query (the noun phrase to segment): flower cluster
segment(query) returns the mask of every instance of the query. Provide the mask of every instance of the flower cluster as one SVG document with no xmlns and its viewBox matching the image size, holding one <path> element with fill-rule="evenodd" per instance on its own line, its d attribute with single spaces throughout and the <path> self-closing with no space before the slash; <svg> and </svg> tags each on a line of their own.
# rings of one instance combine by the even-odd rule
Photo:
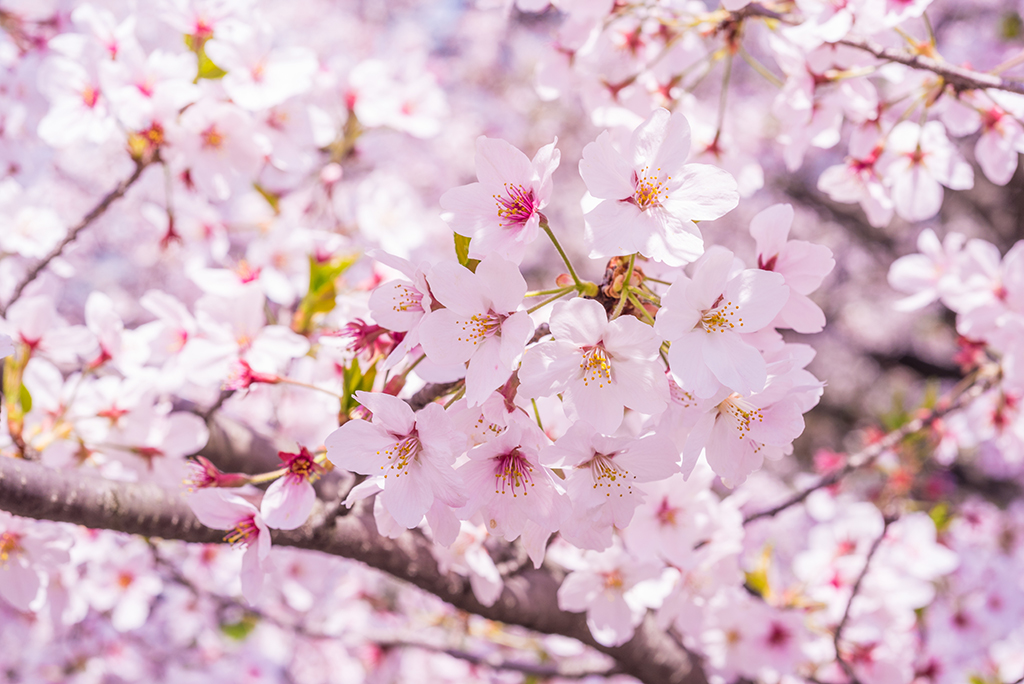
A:
<svg viewBox="0 0 1024 684">
<path fill-rule="evenodd" d="M 602 680 L 626 674 L 653 683 L 687 670 L 692 682 L 1004 684 L 1024 678 L 1024 543 L 1024 242 L 1018 238 L 1024 108 L 1021 6 L 888 0 L 696 3 L 640 0 L 520 0 L 267 3 L 257 0 L 1 0 L 0 5 L 0 594 L 0 671 L 13 681 L 295 682 Z M 942 377 L 922 393 L 910 373 Z M 918 253 L 899 258 L 906 237 L 918 236 Z M 361 561 L 434 593 L 397 583 Z M 889 308 L 891 288 L 908 295 Z"/>
</svg>

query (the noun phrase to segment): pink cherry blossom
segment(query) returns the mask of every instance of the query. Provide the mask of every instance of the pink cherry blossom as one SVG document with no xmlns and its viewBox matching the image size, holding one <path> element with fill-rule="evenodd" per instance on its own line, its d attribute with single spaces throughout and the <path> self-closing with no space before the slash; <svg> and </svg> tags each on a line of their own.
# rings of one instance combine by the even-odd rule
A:
<svg viewBox="0 0 1024 684">
<path fill-rule="evenodd" d="M 379 498 L 386 510 L 401 527 L 410 528 L 418 526 L 437 501 L 456 508 L 466 503 L 461 480 L 453 467 L 460 445 L 447 415 L 439 405 L 431 404 L 415 414 L 403 400 L 385 394 L 358 392 L 355 397 L 373 414 L 371 422 L 351 419 L 325 439 L 327 456 L 336 466 L 375 477 L 382 492 Z"/>
<path fill-rule="evenodd" d="M 825 326 L 824 312 L 806 296 L 817 289 L 826 275 L 831 272 L 835 264 L 831 251 L 825 246 L 797 240 L 787 240 L 793 217 L 792 205 L 774 205 L 757 214 L 751 221 L 750 232 L 757 242 L 758 265 L 760 269 L 779 273 L 783 276 L 790 291 L 785 304 L 778 315 L 779 327 L 788 327 L 802 333 L 820 332 Z"/>
<path fill-rule="evenodd" d="M 541 148 L 531 161 L 520 151 L 505 141 L 481 136 L 476 143 L 476 166 L 478 182 L 448 190 L 439 200 L 446 213 L 442 216 L 455 233 L 472 238 L 469 255 L 475 258 L 483 258 L 492 253 L 517 264 L 522 261 L 527 246 L 537 238 L 542 217 L 541 211 L 550 199 L 552 191 L 552 175 L 559 163 L 560 153 L 555 147 L 557 140 Z"/>
<path fill-rule="evenodd" d="M 587 613 L 587 623 L 596 641 L 605 646 L 617 646 L 629 641 L 648 608 L 661 602 L 646 592 L 644 584 L 661 576 L 662 565 L 648 561 L 635 561 L 618 546 L 600 553 L 590 551 L 585 554 L 586 566 L 569 574 L 558 590 L 558 603 L 562 610 Z"/>
<path fill-rule="evenodd" d="M 526 291 L 526 284 L 516 265 L 494 254 L 480 262 L 475 273 L 454 262 L 441 262 L 431 269 L 427 279 L 434 299 L 445 307 L 429 314 L 420 325 L 420 342 L 427 357 L 440 365 L 468 364 L 466 375 L 466 397 L 471 405 L 480 405 L 497 388 L 506 382 L 533 332 L 533 325 L 527 313 L 520 307 Z"/>
<path fill-rule="evenodd" d="M 490 533 L 511 542 L 523 535 L 531 522 L 546 536 L 558 529 L 568 511 L 568 502 L 548 469 L 538 462 L 538 452 L 545 439 L 537 428 L 526 422 L 517 421 L 496 437 L 470 450 L 467 455 L 469 459 L 458 471 L 466 484 L 469 499 L 459 514 L 466 519 L 479 514 Z"/>
<path fill-rule="evenodd" d="M 697 266 L 692 279 L 681 277 L 663 297 L 663 308 L 659 311 L 655 328 L 661 337 L 672 342 L 669 352 L 670 367 L 683 388 L 701 398 L 712 397 L 722 385 L 744 395 L 762 390 L 766 380 L 766 365 L 760 351 L 744 338 L 744 334 L 756 332 L 769 325 L 786 304 L 790 292 L 783 275 L 763 270 L 735 270 L 733 253 L 717 245 L 705 255 Z"/>
<path fill-rule="evenodd" d="M 324 468 L 315 461 L 313 456 L 305 447 L 301 447 L 298 453 L 279 452 L 279 456 L 287 469 L 287 473 L 272 483 L 265 493 L 260 506 L 261 514 L 266 525 L 275 529 L 295 529 L 303 524 L 310 515 L 316 500 L 316 494 L 311 484 L 324 472 Z"/>
<path fill-rule="evenodd" d="M 579 168 L 590 194 L 603 201 L 586 214 L 586 241 L 593 259 L 638 253 L 671 266 L 678 266 L 691 262 L 703 253 L 703 240 L 695 222 L 717 219 L 735 207 L 739 198 L 735 181 L 726 171 L 707 165 L 685 163 L 690 150 L 690 129 L 686 118 L 680 113 L 670 114 L 667 110 L 658 109 L 633 132 L 627 155 L 623 155 L 613 147 L 610 134 L 606 132 L 585 147 Z"/>
<path fill-rule="evenodd" d="M 605 433 L 615 433 L 622 421 L 624 407 L 655 416 L 664 410 L 668 396 L 668 386 L 658 359 L 658 341 L 651 327 L 632 317 L 623 316 L 610 321 L 603 306 L 594 300 L 578 298 L 555 304 L 550 323 L 553 340 L 542 342 L 526 352 L 519 375 L 521 381 L 520 392 L 526 397 L 540 397 L 560 393 L 568 415 L 575 420 L 584 420 Z"/>
<path fill-rule="evenodd" d="M 243 595 L 250 604 L 256 604 L 263 590 L 265 574 L 269 567 L 269 554 L 271 546 L 270 532 L 257 507 L 238 494 L 219 489 L 202 489 L 188 495 L 186 500 L 198 519 L 206 526 L 214 529 L 229 530 L 224 539 L 237 547 L 244 548 L 241 577 Z"/>
<path fill-rule="evenodd" d="M 955 190 L 970 189 L 974 183 L 973 170 L 947 138 L 943 124 L 937 121 L 931 121 L 922 126 L 910 121 L 903 121 L 895 126 L 889 134 L 884 153 L 879 160 L 879 172 L 892 185 L 892 197 L 897 215 L 909 221 L 927 220 L 939 212 L 943 198 L 943 185 Z"/>
<path fill-rule="evenodd" d="M 566 471 L 565 488 L 573 506 L 573 514 L 560 530 L 561 536 L 580 547 L 602 550 L 612 545 L 612 528 L 627 529 L 635 509 L 645 498 L 639 484 L 663 479 L 678 471 L 678 452 L 667 438 L 660 435 L 650 435 L 641 439 L 625 437 L 607 437 L 598 433 L 592 425 L 581 421 L 573 425 L 566 434 L 540 454 L 541 462 L 548 466 Z"/>
</svg>

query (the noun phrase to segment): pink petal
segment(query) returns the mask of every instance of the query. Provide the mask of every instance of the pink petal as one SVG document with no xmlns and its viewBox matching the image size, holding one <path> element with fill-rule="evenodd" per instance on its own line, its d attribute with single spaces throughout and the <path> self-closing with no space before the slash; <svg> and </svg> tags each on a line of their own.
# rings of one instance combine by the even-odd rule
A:
<svg viewBox="0 0 1024 684">
<path fill-rule="evenodd" d="M 273 482 L 268 488 L 261 503 L 261 514 L 266 525 L 273 529 L 291 530 L 300 527 L 308 518 L 313 508 L 316 498 L 315 490 L 308 480 L 294 482 L 290 477 L 285 476 Z"/>
<path fill-rule="evenodd" d="M 757 349 L 743 341 L 740 335 L 732 332 L 707 333 L 703 349 L 705 362 L 710 370 L 723 385 L 745 396 L 764 389 L 767 377 L 766 364 L 761 354 Z"/>
<path fill-rule="evenodd" d="M 600 199 L 620 200 L 632 197 L 634 192 L 633 181 L 633 169 L 613 147 L 609 131 L 605 131 L 593 142 L 585 146 L 579 164 L 579 171 L 591 195 Z"/>
</svg>

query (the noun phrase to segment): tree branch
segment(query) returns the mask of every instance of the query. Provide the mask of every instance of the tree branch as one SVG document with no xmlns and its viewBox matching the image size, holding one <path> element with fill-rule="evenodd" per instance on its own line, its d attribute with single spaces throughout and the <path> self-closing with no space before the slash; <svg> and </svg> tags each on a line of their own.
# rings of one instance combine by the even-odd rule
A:
<svg viewBox="0 0 1024 684">
<path fill-rule="evenodd" d="M 599 645 L 590 634 L 585 615 L 557 610 L 558 579 L 549 571 L 529 568 L 506 581 L 504 591 L 494 606 L 481 605 L 463 578 L 441 573 L 431 551 L 431 543 L 421 536 L 407 533 L 394 540 L 379 536 L 371 514 L 327 517 L 321 507 L 302 528 L 292 531 L 274 531 L 274 544 L 313 550 L 357 560 L 413 584 L 460 609 L 495 621 L 519 625 L 539 632 L 572 637 L 613 657 L 623 672 L 651 684 L 705 684 L 705 674 L 665 632 L 657 628 L 650 616 L 641 624 L 632 640 L 623 646 L 610 648 Z M 36 463 L 6 457 L 0 458 L 0 509 L 25 517 L 80 524 L 89 527 L 198 543 L 223 543 L 223 532 L 206 528 L 199 523 L 182 497 L 154 485 L 109 481 L 84 472 L 52 470 Z"/>
<path fill-rule="evenodd" d="M 833 643 L 836 656 L 836 660 L 853 684 L 861 684 L 851 666 L 842 656 L 839 644 L 842 632 L 849 619 L 850 611 L 854 601 L 859 592 L 870 567 L 871 562 L 886 534 L 889 525 L 893 522 L 893 518 L 885 517 L 882 532 L 873 542 L 866 556 L 864 566 L 858 576 L 852 588 L 851 594 L 841 619 L 835 630 L 833 637 Z"/>
<path fill-rule="evenodd" d="M 868 40 L 858 39 L 842 39 L 836 43 L 865 51 L 880 59 L 902 64 L 915 69 L 929 71 L 940 76 L 948 83 L 960 90 L 979 89 L 995 89 L 1024 95 L 1024 83 L 1017 81 L 1005 79 L 991 73 L 980 72 L 950 64 L 944 61 L 919 54 L 886 47 Z M 740 21 L 747 17 L 759 17 L 771 19 L 790 25 L 799 25 L 799 21 L 791 16 L 776 12 L 757 3 L 752 3 L 730 14 L 733 21 Z"/>
<path fill-rule="evenodd" d="M 854 471 L 871 464 L 880 455 L 895 446 L 906 437 L 930 426 L 937 420 L 955 410 L 964 407 L 991 387 L 995 379 L 991 374 L 980 374 L 970 376 L 961 383 L 931 411 L 910 421 L 898 429 L 891 432 L 881 439 L 849 457 L 842 468 L 822 477 L 818 482 L 804 489 L 772 508 L 748 515 L 744 519 L 744 525 L 759 519 L 773 516 L 804 501 L 810 494 L 818 490 L 835 484 Z"/>
<path fill-rule="evenodd" d="M 982 89 L 992 89 L 1015 93 L 1024 94 L 1024 83 L 1005 79 L 998 76 L 955 66 L 946 62 L 921 55 L 885 47 L 867 40 L 846 39 L 838 41 L 840 44 L 866 51 L 878 58 L 902 64 L 915 69 L 930 71 L 940 76 L 948 83 L 958 90 Z"/>
<path fill-rule="evenodd" d="M 5 317 L 10 306 L 14 304 L 21 296 L 25 288 L 39 276 L 52 260 L 62 255 L 67 246 L 75 240 L 80 233 L 97 219 L 137 181 L 149 162 L 136 162 L 135 169 L 129 177 L 123 180 L 97 203 L 75 226 L 71 228 L 63 239 L 44 257 L 40 261 L 33 265 L 14 289 L 11 297 L 7 303 L 0 306 L 0 317 Z"/>
</svg>

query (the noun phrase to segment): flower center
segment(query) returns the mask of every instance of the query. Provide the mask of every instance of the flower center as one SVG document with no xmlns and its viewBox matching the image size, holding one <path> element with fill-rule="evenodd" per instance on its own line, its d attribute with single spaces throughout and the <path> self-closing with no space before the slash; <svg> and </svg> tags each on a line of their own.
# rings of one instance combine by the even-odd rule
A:
<svg viewBox="0 0 1024 684">
<path fill-rule="evenodd" d="M 468 319 L 463 320 L 459 322 L 462 328 L 462 334 L 456 339 L 459 341 L 466 341 L 471 342 L 475 345 L 488 338 L 496 334 L 500 335 L 500 327 L 505 317 L 493 312 L 489 312 L 485 314 L 475 314 Z"/>
<path fill-rule="evenodd" d="M 730 421 L 737 432 L 740 440 L 747 438 L 752 425 L 764 422 L 762 411 L 743 399 L 738 394 L 734 393 L 719 404 L 717 408 L 720 416 L 726 416 Z"/>
<path fill-rule="evenodd" d="M 382 452 L 378 450 L 377 454 L 386 456 L 388 464 L 381 465 L 381 470 L 385 471 L 384 475 L 385 479 L 392 473 L 397 478 L 406 472 L 408 466 L 418 455 L 421 446 L 417 435 L 415 431 Z"/>
<path fill-rule="evenodd" d="M 505 494 L 510 491 L 514 499 L 518 497 L 517 489 L 521 488 L 524 496 L 528 493 L 527 487 L 535 486 L 532 477 L 532 467 L 530 463 L 516 448 L 512 451 L 497 458 L 497 463 L 495 471 L 496 485 L 495 493 Z"/>
<path fill-rule="evenodd" d="M 621 574 L 618 570 L 613 570 L 608 572 L 602 573 L 604 577 L 604 583 L 605 589 L 621 589 L 624 585 L 624 580 Z"/>
<path fill-rule="evenodd" d="M 734 330 L 744 327 L 743 318 L 738 316 L 739 310 L 731 301 L 724 301 L 724 296 L 719 296 L 713 307 L 703 312 L 699 325 L 706 333 L 722 332 Z"/>
<path fill-rule="evenodd" d="M 599 344 L 592 347 L 584 347 L 580 367 L 584 384 L 589 387 L 590 383 L 597 383 L 599 388 L 603 388 L 606 384 L 610 385 L 612 381 L 612 368 L 609 356 L 603 345 Z"/>
<path fill-rule="evenodd" d="M 664 181 L 660 179 L 661 168 L 656 169 L 655 175 L 649 175 L 649 167 L 644 167 L 638 174 L 635 170 L 633 182 L 635 190 L 632 200 L 641 210 L 659 206 L 667 199 L 668 192 L 665 188 L 666 182 L 672 179 L 669 175 Z"/>
<path fill-rule="evenodd" d="M 0 568 L 9 560 L 12 555 L 22 552 L 22 548 L 20 542 L 20 535 L 10 532 L 5 532 L 0 535 Z"/>
<path fill-rule="evenodd" d="M 234 546 L 239 547 L 245 547 L 258 537 L 259 529 L 256 524 L 253 517 L 248 517 L 238 522 L 224 537 L 224 540 Z"/>
<path fill-rule="evenodd" d="M 288 468 L 289 472 L 287 477 L 293 482 L 297 484 L 306 481 L 312 482 L 316 481 L 325 470 L 324 467 L 316 463 L 313 456 L 306 447 L 300 447 L 300 453 L 295 453 L 279 452 L 279 457 L 284 460 Z"/>
<path fill-rule="evenodd" d="M 624 468 L 614 462 L 614 454 L 610 455 L 595 453 L 591 459 L 579 467 L 589 467 L 592 476 L 594 481 L 593 490 L 605 489 L 606 496 L 610 497 L 613 490 L 618 490 L 620 499 L 625 494 L 632 494 L 632 488 L 629 479 L 635 480 L 636 476 L 631 474 Z M 625 483 L 626 491 L 622 493 L 621 488 Z"/>
<path fill-rule="evenodd" d="M 492 195 L 497 207 L 500 227 L 505 228 L 516 226 L 521 226 L 529 220 L 537 208 L 533 189 L 526 189 L 521 185 L 516 185 L 504 183 L 505 195 Z"/>
<path fill-rule="evenodd" d="M 399 285 L 395 293 L 393 301 L 393 310 L 396 312 L 405 312 L 410 311 L 419 312 L 423 312 L 422 301 L 423 295 L 418 291 L 405 285 Z"/>
<path fill-rule="evenodd" d="M 202 143 L 204 148 L 213 149 L 218 149 L 223 145 L 224 139 L 223 134 L 219 131 L 215 125 L 211 125 L 201 133 Z"/>
</svg>

